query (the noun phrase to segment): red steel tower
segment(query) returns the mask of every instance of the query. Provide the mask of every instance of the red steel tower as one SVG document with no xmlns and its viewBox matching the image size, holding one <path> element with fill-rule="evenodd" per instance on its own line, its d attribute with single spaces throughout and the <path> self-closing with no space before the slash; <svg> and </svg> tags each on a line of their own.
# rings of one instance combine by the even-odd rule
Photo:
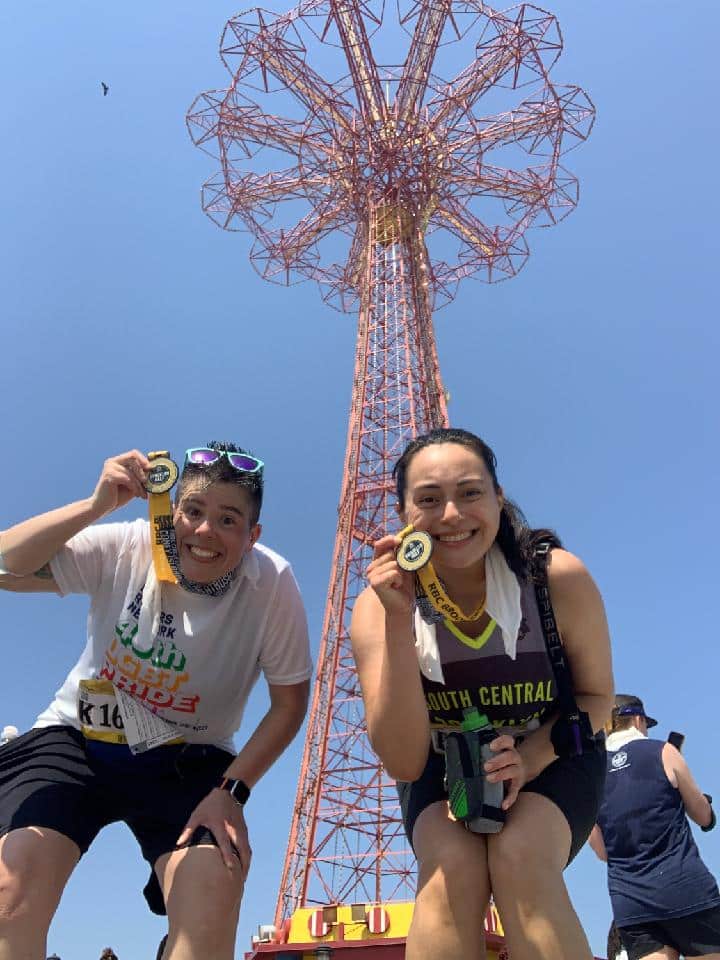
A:
<svg viewBox="0 0 720 960">
<path fill-rule="evenodd" d="M 358 313 L 358 337 L 338 524 L 306 744 L 276 912 L 277 925 L 298 906 L 414 899 L 414 867 L 402 829 L 395 789 L 369 745 L 348 636 L 349 613 L 364 581 L 374 539 L 398 526 L 390 476 L 391 466 L 410 437 L 448 421 L 431 320 L 432 310 L 453 297 L 458 280 L 476 273 L 491 282 L 513 276 L 527 259 L 526 229 L 554 224 L 575 208 L 578 181 L 560 165 L 560 155 L 589 135 L 594 115 L 592 104 L 578 87 L 553 85 L 548 75 L 563 46 L 555 17 L 527 3 L 500 14 L 479 0 L 416 0 L 392 17 L 366 0 L 308 0 L 282 16 L 256 8 L 229 21 L 221 42 L 221 56 L 233 78 L 228 89 L 201 94 L 190 109 L 188 123 L 194 143 L 219 155 L 223 169 L 203 187 L 203 208 L 223 229 L 246 229 L 255 238 L 250 258 L 264 278 L 285 283 L 312 277 L 332 304 Z"/>
</svg>

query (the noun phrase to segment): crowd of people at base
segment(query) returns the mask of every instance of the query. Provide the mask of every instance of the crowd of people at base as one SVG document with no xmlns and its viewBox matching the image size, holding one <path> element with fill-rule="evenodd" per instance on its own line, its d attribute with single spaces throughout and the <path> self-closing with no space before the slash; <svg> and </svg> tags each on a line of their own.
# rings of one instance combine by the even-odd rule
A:
<svg viewBox="0 0 720 960">
<path fill-rule="evenodd" d="M 399 535 L 388 531 L 376 541 L 366 589 L 355 602 L 350 631 L 370 741 L 398 788 L 404 824 L 419 867 L 416 903 L 406 947 L 406 960 L 481 960 L 485 952 L 483 918 L 491 895 L 499 909 L 511 960 L 591 960 L 590 947 L 568 896 L 562 873 L 589 837 L 596 852 L 607 859 L 613 910 L 628 958 L 720 957 L 720 896 L 688 832 L 685 811 L 706 830 L 715 824 L 710 801 L 699 792 L 679 752 L 646 739 L 644 708 L 638 699 L 615 700 L 608 629 L 601 597 L 587 568 L 550 529 L 532 529 L 499 484 L 495 454 L 478 436 L 450 427 L 414 439 L 395 467 Z M 91 599 L 84 650 L 62 686 L 31 729 L 0 747 L 0 960 L 45 958 L 47 932 L 68 878 L 98 832 L 111 821 L 126 822 L 151 870 L 145 893 L 150 908 L 169 919 L 157 960 L 230 960 L 251 851 L 243 810 L 253 788 L 295 736 L 305 714 L 311 665 L 304 607 L 289 563 L 259 542 L 264 463 L 235 444 L 213 442 L 187 451 L 173 505 L 165 483 L 173 463 L 135 450 L 107 459 L 92 495 L 0 532 L 0 588 L 17 592 L 85 593 Z M 691 863 L 694 886 L 671 903 L 656 894 L 651 914 L 637 907 L 651 889 L 639 890 L 632 871 L 656 854 L 682 872 Z M 268 686 L 268 710 L 236 754 L 232 746 L 248 696 L 261 672 Z M 150 521 L 96 523 L 135 498 L 149 501 Z M 638 799 L 631 779 L 639 772 L 653 781 L 653 796 Z M 652 829 L 666 824 L 674 839 L 668 852 L 653 841 Z M 627 824 L 639 802 L 642 813 L 637 829 Z M 604 727 L 614 725 L 605 750 Z"/>
<path fill-rule="evenodd" d="M 103 949 L 102 953 L 100 955 L 99 960 L 119 960 L 113 949 L 108 947 Z M 62 960 L 57 954 L 54 953 L 47 957 L 47 960 Z"/>
</svg>

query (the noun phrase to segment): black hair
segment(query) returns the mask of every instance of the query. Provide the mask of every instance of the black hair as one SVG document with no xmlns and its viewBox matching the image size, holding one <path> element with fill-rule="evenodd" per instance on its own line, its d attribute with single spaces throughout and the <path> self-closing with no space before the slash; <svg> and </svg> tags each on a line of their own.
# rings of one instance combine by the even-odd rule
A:
<svg viewBox="0 0 720 960">
<path fill-rule="evenodd" d="M 555 532 L 546 528 L 531 529 L 520 507 L 511 500 L 505 498 L 501 509 L 499 529 L 495 541 L 501 550 L 510 569 L 521 579 L 535 579 L 538 573 L 535 557 L 535 548 L 540 542 L 549 541 L 552 547 L 562 547 L 561 541 Z M 398 504 L 402 511 L 405 507 L 406 474 L 409 464 L 415 454 L 425 447 L 435 444 L 456 443 L 469 448 L 482 459 L 491 477 L 495 491 L 499 493 L 501 489 L 497 476 L 497 459 L 492 449 L 479 436 L 460 428 L 444 427 L 434 429 L 409 443 L 393 468 Z"/>
<path fill-rule="evenodd" d="M 259 521 L 263 495 L 263 468 L 253 473 L 246 473 L 235 469 L 225 457 L 221 457 L 206 466 L 189 462 L 184 465 L 178 486 L 176 500 L 179 504 L 188 481 L 199 478 L 205 480 L 208 485 L 220 482 L 233 484 L 241 487 L 248 492 L 252 506 L 252 514 L 249 520 L 252 527 Z M 255 456 L 251 452 L 230 442 L 220 441 L 210 441 L 206 446 L 212 450 L 244 454 Z"/>
<path fill-rule="evenodd" d="M 623 945 L 620 936 L 619 931 L 613 920 L 608 932 L 607 945 L 606 951 L 608 960 L 617 960 L 623 949 Z"/>
</svg>

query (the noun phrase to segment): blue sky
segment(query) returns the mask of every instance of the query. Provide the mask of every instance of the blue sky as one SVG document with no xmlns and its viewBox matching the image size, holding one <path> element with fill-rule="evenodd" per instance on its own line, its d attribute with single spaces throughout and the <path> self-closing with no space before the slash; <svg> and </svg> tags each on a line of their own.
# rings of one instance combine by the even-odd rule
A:
<svg viewBox="0 0 720 960">
<path fill-rule="evenodd" d="M 249 238 L 220 231 L 201 212 L 198 192 L 218 165 L 190 144 L 183 115 L 198 92 L 228 83 L 216 50 L 224 22 L 238 10 L 223 1 L 127 4 L 6 0 L 0 7 L 0 81 L 5 92 L 0 170 L 0 282 L 4 459 L 0 527 L 90 493 L 104 458 L 129 448 L 182 450 L 212 438 L 237 438 L 268 463 L 263 540 L 292 560 L 306 600 L 315 649 L 319 638 L 333 544 L 353 363 L 355 319 L 327 308 L 310 283 L 288 289 L 263 283 L 248 263 Z M 501 482 L 534 524 L 553 526 L 590 567 L 605 598 L 613 639 L 617 689 L 642 695 L 663 736 L 673 728 L 687 733 L 686 756 L 703 790 L 718 794 L 715 699 L 719 661 L 713 612 L 718 580 L 716 302 L 718 196 L 712 185 L 717 152 L 716 43 L 720 12 L 713 0 L 552 0 L 566 44 L 552 77 L 586 88 L 598 110 L 595 131 L 566 164 L 581 180 L 579 209 L 557 228 L 530 232 L 531 258 L 517 279 L 493 286 L 467 280 L 454 303 L 436 315 L 438 347 L 453 423 L 479 432 L 496 448 Z M 113 827 L 103 835 L 75 872 L 47 944 L 65 960 L 93 960 L 107 944 L 124 960 L 152 957 L 163 928 L 140 899 L 146 870 L 125 827 Z M 86 606 L 83 598 L 1 596 L 3 667 L 1 723 L 29 727 L 82 649 Z M 258 923 L 272 919 L 301 750 L 300 739 L 254 793 L 247 813 L 255 855 L 239 929 L 238 958 Z M 610 915 L 603 870 L 587 847 L 566 875 L 575 904 L 597 955 L 602 954 Z M 713 872 L 720 873 L 720 834 L 699 835 L 702 854 Z M 264 691 L 258 687 L 246 717 L 246 731 L 264 710 Z"/>
</svg>

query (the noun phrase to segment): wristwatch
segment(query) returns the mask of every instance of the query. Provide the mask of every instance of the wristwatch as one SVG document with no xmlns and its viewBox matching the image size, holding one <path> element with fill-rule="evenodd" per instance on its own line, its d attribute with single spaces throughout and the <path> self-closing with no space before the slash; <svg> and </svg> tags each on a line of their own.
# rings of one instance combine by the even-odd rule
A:
<svg viewBox="0 0 720 960">
<path fill-rule="evenodd" d="M 712 806 L 712 798 L 709 794 L 705 793 L 703 795 L 707 800 L 710 806 L 711 812 L 711 820 L 707 826 L 701 826 L 700 828 L 702 832 L 708 832 L 715 828 L 717 821 L 716 817 L 715 812 Z"/>
<path fill-rule="evenodd" d="M 218 786 L 219 789 L 229 792 L 233 798 L 240 806 L 244 806 L 250 795 L 250 789 L 243 780 L 239 779 L 223 778 L 221 782 Z"/>
</svg>

